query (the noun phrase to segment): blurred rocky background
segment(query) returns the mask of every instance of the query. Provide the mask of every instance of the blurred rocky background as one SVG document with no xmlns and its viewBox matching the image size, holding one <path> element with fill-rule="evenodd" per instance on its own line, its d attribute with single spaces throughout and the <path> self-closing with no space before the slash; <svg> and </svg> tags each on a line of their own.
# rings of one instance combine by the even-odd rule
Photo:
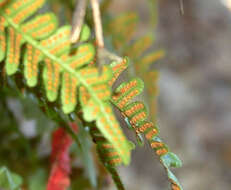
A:
<svg viewBox="0 0 231 190">
<path fill-rule="evenodd" d="M 159 90 L 159 102 L 158 115 L 161 134 L 173 152 L 177 153 L 183 162 L 183 168 L 175 170 L 185 190 L 203 190 L 207 189 L 220 190 L 229 190 L 231 187 L 231 62 L 231 11 L 225 6 L 225 2 L 230 4 L 229 0 L 224 1 L 218 0 L 184 0 L 184 16 L 179 13 L 179 0 L 159 0 L 159 15 L 157 29 L 153 33 L 156 37 L 156 43 L 154 48 L 164 48 L 166 51 L 165 59 L 162 59 L 158 65 L 160 71 Z M 153 160 L 153 156 L 148 148 L 144 149 L 140 148 L 133 153 L 132 165 L 127 168 L 121 168 L 121 172 L 128 188 L 134 190 L 158 190 L 167 189 L 167 185 L 165 173 L 158 162 Z M 118 13 L 129 10 L 138 12 L 142 22 L 141 21 L 138 33 L 145 33 L 148 25 L 148 6 L 143 1 L 137 0 L 116 0 L 112 6 L 114 11 Z"/>
</svg>

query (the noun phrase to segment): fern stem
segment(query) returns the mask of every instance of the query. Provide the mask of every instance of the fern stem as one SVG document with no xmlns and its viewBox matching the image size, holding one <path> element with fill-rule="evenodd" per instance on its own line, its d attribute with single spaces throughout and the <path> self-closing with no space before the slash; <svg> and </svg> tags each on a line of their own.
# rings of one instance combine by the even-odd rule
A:
<svg viewBox="0 0 231 190">
<path fill-rule="evenodd" d="M 179 0 L 180 8 L 180 12 L 183 16 L 184 12 L 184 7 L 183 0 Z"/>
<path fill-rule="evenodd" d="M 96 39 L 96 43 L 98 47 L 103 48 L 104 46 L 103 32 L 101 18 L 99 5 L 99 1 L 97 0 L 91 0 L 91 3 L 93 12 L 93 16 L 95 27 Z"/>
<path fill-rule="evenodd" d="M 123 61 L 123 58 L 109 51 L 105 48 L 100 48 L 98 52 L 99 61 L 100 60 L 104 60 L 105 58 L 109 58 L 109 59 L 114 61 L 121 62 Z"/>
<path fill-rule="evenodd" d="M 71 33 L 71 37 L 70 39 L 72 43 L 74 43 L 78 41 L 80 34 L 84 19 L 86 13 L 87 1 L 88 0 L 79 0 L 78 2 L 77 0 L 76 6 L 73 17 L 72 29 Z"/>
<path fill-rule="evenodd" d="M 116 186 L 118 190 L 125 190 L 124 186 L 122 182 L 118 173 L 114 167 L 107 166 L 106 168 L 109 172 L 111 175 Z"/>
</svg>

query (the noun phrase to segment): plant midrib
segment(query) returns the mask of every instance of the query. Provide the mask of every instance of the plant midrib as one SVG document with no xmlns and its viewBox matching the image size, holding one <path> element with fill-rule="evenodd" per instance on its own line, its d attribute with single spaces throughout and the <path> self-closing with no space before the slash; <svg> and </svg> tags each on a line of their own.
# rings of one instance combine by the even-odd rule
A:
<svg viewBox="0 0 231 190">
<path fill-rule="evenodd" d="M 8 23 L 10 25 L 19 33 L 20 33 L 25 40 L 27 42 L 42 52 L 45 56 L 59 64 L 65 71 L 71 74 L 77 78 L 83 86 L 85 86 L 90 94 L 91 94 L 91 96 L 100 106 L 101 113 L 106 117 L 107 122 L 111 125 L 111 122 L 106 112 L 103 107 L 105 107 L 100 99 L 98 99 L 97 95 L 95 95 L 94 91 L 88 83 L 79 75 L 77 71 L 74 70 L 67 65 L 62 63 L 63 61 L 50 53 L 49 51 L 45 50 L 43 46 L 40 45 L 37 41 L 33 40 L 30 36 L 26 35 L 23 31 L 21 31 L 20 27 L 11 20 L 13 19 L 8 18 L 8 16 L 4 14 L 4 13 L 0 11 L 0 12 L 4 17 Z M 114 131 L 113 126 L 111 126 L 111 129 L 115 132 L 113 133 L 117 134 L 115 130 Z M 110 141 L 114 144 L 116 144 L 111 139 L 110 137 Z M 108 136 L 112 136 L 107 132 Z M 119 152 L 122 152 L 118 149 L 120 148 L 117 148 Z M 128 148 L 124 148 L 125 150 Z"/>
</svg>

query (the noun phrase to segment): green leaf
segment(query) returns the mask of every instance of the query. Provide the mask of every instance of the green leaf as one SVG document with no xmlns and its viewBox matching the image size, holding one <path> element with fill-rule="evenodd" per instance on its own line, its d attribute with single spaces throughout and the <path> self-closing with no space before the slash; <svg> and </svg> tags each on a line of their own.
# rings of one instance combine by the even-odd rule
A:
<svg viewBox="0 0 231 190">
<path fill-rule="evenodd" d="M 113 61 L 110 65 L 111 69 L 112 69 L 113 75 L 112 79 L 109 81 L 109 85 L 112 86 L 117 79 L 124 70 L 127 69 L 128 65 L 129 67 L 130 61 L 127 57 L 125 58 L 124 58 L 122 62 Z"/>
<path fill-rule="evenodd" d="M 162 162 L 164 162 L 165 166 L 170 167 L 175 167 L 177 168 L 182 166 L 182 162 L 181 161 L 174 153 L 170 152 L 166 154 L 161 157 Z"/>
<path fill-rule="evenodd" d="M 174 190 L 176 189 L 183 190 L 183 189 L 175 175 L 171 172 L 170 167 L 181 167 L 182 165 L 182 163 L 180 159 L 173 153 L 170 152 L 162 156 L 161 157 L 161 162 L 165 168 L 167 172 L 168 177 L 171 182 L 171 188 Z"/>
<path fill-rule="evenodd" d="M 171 182 L 171 189 L 173 190 L 177 189 L 175 190 L 183 190 L 183 188 L 180 184 L 177 178 L 176 177 L 171 171 L 168 167 L 165 167 L 165 168 L 167 172 L 168 177 Z"/>
<path fill-rule="evenodd" d="M 171 182 L 171 186 L 172 190 L 178 189 L 183 190 L 176 178 L 172 173 L 168 167 L 181 167 L 181 162 L 177 156 L 171 152 L 169 152 L 167 145 L 163 143 L 161 139 L 158 137 L 159 129 L 151 122 L 147 121 L 147 111 L 144 104 L 138 101 L 132 102 L 131 100 L 141 93 L 143 89 L 143 83 L 139 78 L 135 78 L 127 82 L 125 82 L 119 85 L 115 90 L 112 97 L 111 101 L 121 112 L 125 120 L 129 124 L 127 125 L 132 127 L 136 133 L 138 144 L 142 144 L 142 132 L 148 141 L 151 147 L 154 151 L 160 158 L 161 163 L 164 167 L 166 169 L 169 180 Z M 118 67 L 122 67 L 124 65 L 119 65 Z M 115 70 L 120 70 L 119 68 Z M 114 76 L 117 78 L 119 76 Z M 114 66 L 111 67 L 114 68 Z"/>
<path fill-rule="evenodd" d="M 9 171 L 6 167 L 5 168 L 4 166 L 0 168 L 0 187 L 3 188 L 7 189 L 8 190 L 18 190 L 22 189 L 20 187 L 22 184 L 22 178 L 18 175 L 14 173 Z"/>
<path fill-rule="evenodd" d="M 46 189 L 46 185 L 48 176 L 46 171 L 45 170 L 41 168 L 34 172 L 32 176 L 30 176 L 28 182 L 29 180 L 29 190 L 42 190 Z"/>
<path fill-rule="evenodd" d="M 119 107 L 121 109 L 122 109 L 128 104 L 131 99 L 135 97 L 141 93 L 144 87 L 143 81 L 138 78 L 135 78 L 129 81 L 130 82 L 126 82 L 122 83 L 118 88 L 117 87 L 112 98 L 113 103 Z"/>
<path fill-rule="evenodd" d="M 89 26 L 85 25 L 83 25 L 82 30 L 80 36 L 80 42 L 82 42 L 86 41 L 90 38 L 91 34 L 91 30 L 90 30 Z"/>
</svg>

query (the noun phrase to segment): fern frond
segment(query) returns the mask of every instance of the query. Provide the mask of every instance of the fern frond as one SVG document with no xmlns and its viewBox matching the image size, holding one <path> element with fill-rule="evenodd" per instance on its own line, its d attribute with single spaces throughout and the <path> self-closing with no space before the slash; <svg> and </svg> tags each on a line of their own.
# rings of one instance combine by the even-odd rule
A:
<svg viewBox="0 0 231 190">
<path fill-rule="evenodd" d="M 116 169 L 116 167 L 122 164 L 122 159 L 121 157 L 115 149 L 112 143 L 109 142 L 96 127 L 91 126 L 90 131 L 90 133 L 93 139 L 97 146 L 97 151 L 100 159 L 106 169 L 110 174 L 118 190 L 125 190 L 124 186 Z M 114 77 L 108 82 L 111 87 L 115 81 L 123 71 L 127 68 L 128 64 L 128 59 L 124 59 L 121 63 L 114 61 L 110 65 L 112 69 L 113 75 Z M 87 101 L 88 98 L 89 100 L 89 94 L 85 92 L 85 96 L 82 95 L 81 97 L 86 97 L 81 101 Z M 129 141 L 129 150 L 133 149 L 133 147 Z M 103 94 L 103 96 L 107 96 L 107 92 L 105 90 Z M 93 110 L 88 113 L 93 114 L 97 112 Z M 84 91 L 84 89 L 81 90 Z"/>
<path fill-rule="evenodd" d="M 135 29 L 138 19 L 137 15 L 133 12 L 128 12 L 130 13 L 125 13 L 113 18 L 114 19 L 110 19 L 110 21 L 106 27 L 106 35 L 109 34 L 112 39 L 113 44 L 116 48 L 120 48 L 123 45 L 130 41 L 135 31 Z"/>
<path fill-rule="evenodd" d="M 27 82 L 28 86 L 32 87 L 37 85 L 40 64 L 43 69 L 42 76 L 46 94 L 49 101 L 53 101 L 57 100 L 60 88 L 61 90 L 61 96 L 62 108 L 65 113 L 69 113 L 74 111 L 77 101 L 77 92 L 80 91 L 79 97 L 85 121 L 96 121 L 96 125 L 107 140 L 112 144 L 124 163 L 128 165 L 130 158 L 130 152 L 128 143 L 113 113 L 109 102 L 111 91 L 108 82 L 112 78 L 112 73 L 110 67 L 104 67 L 102 75 L 98 72 L 97 68 L 88 65 L 95 55 L 95 50 L 92 44 L 84 43 L 78 47 L 76 51 L 72 52 L 71 44 L 69 39 L 70 33 L 70 26 L 63 26 L 57 30 L 57 22 L 55 16 L 50 13 L 38 16 L 28 21 L 28 18 L 38 10 L 44 4 L 45 0 L 14 0 L 0 8 L 0 61 L 5 61 L 5 67 L 7 75 L 12 75 L 17 72 L 21 61 L 24 66 L 24 76 Z M 89 33 L 89 29 L 84 27 L 82 33 L 82 41 Z M 22 49 L 25 46 L 25 54 Z M 106 95 L 101 94 L 106 91 Z"/>
<path fill-rule="evenodd" d="M 160 59 L 165 55 L 163 50 L 156 51 L 146 54 L 146 53 L 152 45 L 154 41 L 154 39 L 150 33 L 136 39 L 131 43 L 132 38 L 135 30 L 138 17 L 135 13 L 125 13 L 110 19 L 110 24 L 114 23 L 114 26 L 116 26 L 117 21 L 120 25 L 119 29 L 117 30 L 108 24 L 106 25 L 107 33 L 108 34 L 116 37 L 112 39 L 112 43 L 117 49 L 121 50 L 124 56 L 128 56 L 133 61 L 136 74 L 143 79 L 148 89 L 154 89 L 148 97 L 148 101 L 150 106 L 151 114 L 151 118 L 153 122 L 156 122 L 156 113 L 157 107 L 156 98 L 158 94 L 157 87 L 156 89 L 158 78 L 150 80 L 147 76 L 152 76 L 151 72 L 157 73 L 157 71 L 151 70 L 150 72 L 150 68 L 153 63 Z M 129 14 L 133 15 L 133 18 L 128 16 Z M 123 36 L 119 38 L 118 36 Z"/>
<path fill-rule="evenodd" d="M 183 190 L 179 183 L 177 179 L 174 175 L 170 170 L 170 167 L 181 167 L 181 162 L 177 156 L 171 152 L 169 152 L 167 145 L 163 143 L 163 141 L 158 137 L 159 129 L 151 122 L 147 121 L 147 110 L 145 106 L 142 102 L 138 101 L 132 102 L 131 100 L 141 93 L 144 87 L 143 83 L 140 79 L 136 78 L 129 81 L 130 82 L 125 82 L 121 84 L 116 88 L 114 92 L 111 100 L 114 105 L 118 108 L 124 117 L 124 118 L 132 127 L 138 136 L 143 133 L 151 147 L 154 151 L 159 157 L 162 164 L 166 170 L 170 181 L 172 190 Z M 111 67 L 115 67 L 115 64 L 112 64 Z M 123 70 L 122 68 L 121 66 L 121 70 Z"/>
<path fill-rule="evenodd" d="M 144 80 L 144 84 L 145 83 L 147 87 L 148 97 L 148 102 L 150 106 L 150 112 L 151 118 L 153 122 L 156 122 L 157 105 L 158 87 L 157 89 L 158 80 L 158 76 L 159 76 L 157 71 L 153 69 L 151 69 L 152 65 L 153 64 L 164 57 L 165 53 L 163 50 L 152 51 L 148 53 L 146 53 L 153 43 L 154 39 L 148 34 L 149 35 L 144 35 L 143 37 L 139 38 L 131 44 L 130 45 L 127 51 L 127 53 L 131 58 L 134 62 L 134 66 L 136 74 Z"/>
<path fill-rule="evenodd" d="M 141 56 L 142 56 L 145 51 L 152 46 L 153 42 L 153 37 L 150 35 L 144 35 L 144 36 L 136 40 L 134 43 L 130 44 L 129 45 L 126 49 L 124 53 L 124 54 L 128 56 L 134 60 L 135 60 Z"/>
</svg>

